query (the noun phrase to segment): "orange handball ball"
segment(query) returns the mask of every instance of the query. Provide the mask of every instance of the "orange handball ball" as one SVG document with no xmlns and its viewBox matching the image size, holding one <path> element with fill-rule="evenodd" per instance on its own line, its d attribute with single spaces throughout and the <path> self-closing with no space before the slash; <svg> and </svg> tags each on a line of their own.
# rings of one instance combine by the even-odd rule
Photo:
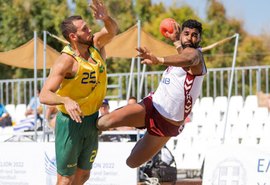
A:
<svg viewBox="0 0 270 185">
<path fill-rule="evenodd" d="M 167 38 L 168 38 L 166 34 L 166 32 L 171 33 L 173 33 L 174 29 L 174 24 L 176 21 L 174 19 L 170 18 L 166 18 L 162 20 L 160 24 L 160 31 L 163 36 Z"/>
</svg>

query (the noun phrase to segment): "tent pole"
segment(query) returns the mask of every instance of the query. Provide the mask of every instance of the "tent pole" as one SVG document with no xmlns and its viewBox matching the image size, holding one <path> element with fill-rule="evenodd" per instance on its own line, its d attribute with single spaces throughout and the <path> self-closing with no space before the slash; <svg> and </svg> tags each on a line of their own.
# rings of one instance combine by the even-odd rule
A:
<svg viewBox="0 0 270 185">
<path fill-rule="evenodd" d="M 138 77 L 137 82 L 137 102 L 139 101 L 141 97 L 140 96 L 140 92 L 139 88 L 140 82 L 140 57 L 137 57 L 137 79 Z M 138 21 L 137 20 L 138 32 L 138 39 L 137 46 L 140 47 L 140 42 L 141 44 L 140 38 L 141 40 L 140 36 L 141 30 L 141 24 L 140 22 L 138 13 L 136 13 L 136 18 Z M 137 168 L 137 182 L 139 182 L 139 168 Z M 137 0 L 133 0 L 133 4 L 135 8 L 137 3 L 136 1 Z M 138 129 L 137 136 L 137 142 L 139 138 L 139 131 Z"/>
<path fill-rule="evenodd" d="M 46 54 L 47 38 L 47 32 L 45 31 L 43 31 L 43 77 L 42 86 L 44 85 L 46 78 Z M 43 130 L 42 128 L 43 132 L 43 143 L 45 140 L 45 130 L 47 126 L 46 123 L 47 125 L 46 116 L 46 106 L 45 104 L 41 106 L 43 106 L 43 121 L 42 126 Z"/>
<path fill-rule="evenodd" d="M 38 32 L 34 31 L 34 90 L 35 104 L 34 115 L 35 131 L 35 135 L 34 140 L 37 141 L 37 33 Z"/>
<path fill-rule="evenodd" d="M 146 64 L 143 64 L 143 68 L 141 77 L 140 90 L 140 95 L 142 95 L 143 86 L 144 82 L 145 73 L 146 69 Z"/>
<path fill-rule="evenodd" d="M 137 100 L 138 102 L 141 98 L 140 89 L 140 69 L 141 65 L 140 64 L 141 60 L 140 57 L 137 57 Z M 138 39 L 137 46 L 140 47 L 141 39 L 141 23 L 139 19 L 137 23 L 138 29 Z"/>
<path fill-rule="evenodd" d="M 45 31 L 43 31 L 43 77 L 42 86 L 44 85 L 46 78 L 46 53 L 47 39 L 47 32 Z"/>
<path fill-rule="evenodd" d="M 127 101 L 130 97 L 131 87 L 133 79 L 134 78 L 133 75 L 134 67 L 135 59 L 133 56 L 131 65 L 130 70 L 129 81 L 127 93 L 126 99 Z"/>
<path fill-rule="evenodd" d="M 233 80 L 234 75 L 235 67 L 237 52 L 238 43 L 239 35 L 237 32 L 234 36 L 236 37 L 234 51 L 233 60 L 231 69 L 230 84 L 229 82 L 228 96 L 227 107 L 225 115 L 225 124 L 223 134 L 222 140 L 222 144 L 224 144 L 226 135 L 227 120 L 228 118 L 229 104 L 231 95 Z"/>
</svg>

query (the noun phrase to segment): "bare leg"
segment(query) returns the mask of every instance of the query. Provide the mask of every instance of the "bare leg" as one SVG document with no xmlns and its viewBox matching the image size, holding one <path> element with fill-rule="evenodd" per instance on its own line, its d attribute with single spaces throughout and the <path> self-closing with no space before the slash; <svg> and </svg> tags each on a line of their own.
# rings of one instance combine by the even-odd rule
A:
<svg viewBox="0 0 270 185">
<path fill-rule="evenodd" d="M 139 104 L 134 104 L 125 106 L 101 117 L 98 121 L 97 124 L 97 128 L 102 131 L 112 128 L 123 126 L 136 127 L 143 127 L 145 124 L 145 108 L 143 103 Z"/>
<path fill-rule="evenodd" d="M 78 167 L 74 175 L 70 176 L 61 176 L 59 173 L 57 176 L 57 185 L 82 185 L 89 179 L 90 175 L 90 171 L 88 170 L 83 170 L 79 168 Z"/>
<path fill-rule="evenodd" d="M 142 139 L 137 142 L 126 162 L 129 167 L 134 168 L 138 167 L 144 163 L 152 158 L 166 143 L 170 138 L 171 137 L 161 137 L 150 135 L 147 131 L 146 133 Z"/>
<path fill-rule="evenodd" d="M 141 127 L 145 126 L 145 107 L 143 103 L 135 104 L 128 105 L 120 109 L 118 109 L 110 113 L 105 115 L 98 120 L 97 124 L 97 128 L 102 131 L 112 128 L 123 126 L 136 127 Z M 144 137 L 136 144 L 127 160 L 127 165 L 132 168 L 138 167 L 139 166 L 153 157 L 166 143 L 171 137 L 160 137 L 151 135 L 146 133 Z"/>
<path fill-rule="evenodd" d="M 72 185 L 83 185 L 90 177 L 90 170 L 85 170 L 78 168 L 77 169 L 75 175 L 74 182 L 73 180 Z"/>
<path fill-rule="evenodd" d="M 59 174 L 57 174 L 57 183 L 55 184 L 60 185 L 71 185 L 73 180 L 75 176 L 76 175 L 68 176 L 62 176 Z"/>
</svg>

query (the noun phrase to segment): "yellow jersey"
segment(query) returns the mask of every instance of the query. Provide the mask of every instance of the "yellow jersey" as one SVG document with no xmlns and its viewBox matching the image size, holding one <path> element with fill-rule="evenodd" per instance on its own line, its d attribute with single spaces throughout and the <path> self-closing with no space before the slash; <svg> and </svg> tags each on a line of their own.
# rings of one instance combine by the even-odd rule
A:
<svg viewBox="0 0 270 185">
<path fill-rule="evenodd" d="M 72 49 L 70 45 L 66 45 L 62 51 L 62 53 L 66 53 L 73 57 L 78 63 L 78 67 L 76 75 L 72 78 L 66 78 L 64 79 L 56 93 L 63 97 L 69 97 L 78 103 L 83 113 L 83 115 L 87 116 L 92 114 L 98 111 L 106 94 L 107 86 L 107 73 L 106 64 L 102 57 L 97 49 L 92 46 L 89 49 L 90 56 L 95 63 L 95 64 L 89 62 L 83 58 L 76 55 Z M 63 104 L 56 107 L 62 112 L 68 114 Z"/>
</svg>

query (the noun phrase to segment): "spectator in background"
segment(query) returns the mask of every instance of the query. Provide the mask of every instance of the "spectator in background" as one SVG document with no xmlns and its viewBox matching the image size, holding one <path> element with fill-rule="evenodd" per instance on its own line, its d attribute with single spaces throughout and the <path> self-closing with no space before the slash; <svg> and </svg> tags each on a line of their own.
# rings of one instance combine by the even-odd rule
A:
<svg viewBox="0 0 270 185">
<path fill-rule="evenodd" d="M 35 108 L 37 108 L 36 112 L 37 114 L 37 120 L 39 120 L 41 125 L 36 129 L 39 131 L 41 131 L 43 129 L 42 124 L 43 120 L 41 116 L 43 109 L 39 99 L 40 90 L 38 87 L 37 92 L 37 96 L 36 100 L 34 95 L 30 100 L 29 104 L 27 106 L 25 114 L 26 118 L 26 119 L 19 121 L 25 123 L 28 121 L 31 122 L 35 121 L 33 119 L 35 115 Z"/>
<path fill-rule="evenodd" d="M 270 110 L 270 95 L 265 93 L 261 91 L 259 91 L 258 93 L 257 91 L 257 96 L 258 106 L 260 107 L 264 107 L 268 108 L 269 112 Z"/>
<path fill-rule="evenodd" d="M 55 129 L 56 117 L 58 110 L 56 107 L 57 106 L 47 106 L 46 113 L 45 117 L 47 125 L 49 128 Z"/>
<path fill-rule="evenodd" d="M 133 104 L 137 103 L 137 98 L 133 96 L 131 96 L 128 100 L 127 104 Z"/>
<path fill-rule="evenodd" d="M 109 100 L 108 99 L 104 99 L 101 106 L 99 110 L 100 116 L 102 116 L 109 113 L 110 106 L 109 105 Z"/>
<path fill-rule="evenodd" d="M 120 142 L 120 136 L 115 134 L 106 134 L 102 135 L 102 133 L 99 137 L 99 141 L 106 142 Z M 102 116 L 109 113 L 110 108 L 109 104 L 109 100 L 108 99 L 104 99 L 100 108 L 99 109 L 99 116 Z M 116 130 L 114 129 L 109 129 L 109 131 Z"/>
<path fill-rule="evenodd" d="M 30 100 L 29 105 L 28 103 L 27 108 L 25 114 L 26 117 L 30 115 L 34 115 L 36 106 L 37 108 L 37 113 L 39 116 L 42 112 L 42 106 L 39 100 L 39 97 L 40 89 L 37 89 L 37 99 L 35 102 L 35 97 L 33 96 Z M 37 107 L 36 105 L 37 102 Z"/>
<path fill-rule="evenodd" d="M 0 104 L 0 126 L 4 128 L 6 126 L 11 126 L 12 124 L 11 118 L 4 105 L 2 104 Z"/>
</svg>

